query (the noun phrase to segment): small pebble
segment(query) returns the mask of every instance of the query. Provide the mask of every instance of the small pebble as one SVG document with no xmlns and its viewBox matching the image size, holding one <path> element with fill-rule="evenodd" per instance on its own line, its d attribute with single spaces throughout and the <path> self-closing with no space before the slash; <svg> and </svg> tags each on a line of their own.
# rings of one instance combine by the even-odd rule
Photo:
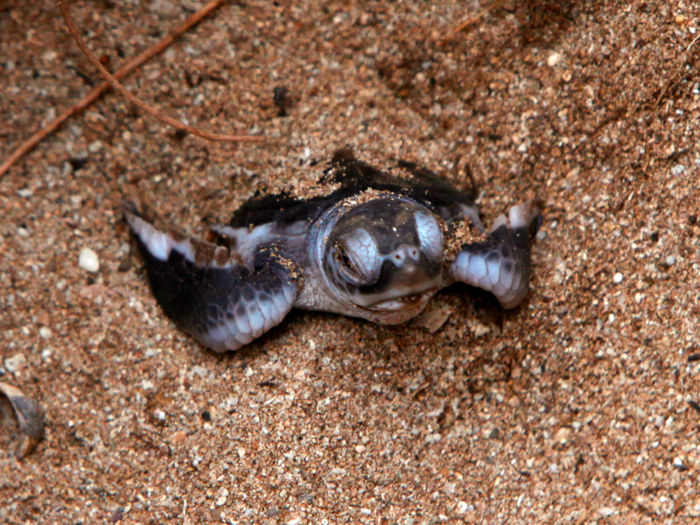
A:
<svg viewBox="0 0 700 525">
<path fill-rule="evenodd" d="M 457 512 L 461 514 L 463 514 L 469 511 L 474 509 L 473 505 L 469 505 L 469 504 L 463 501 L 459 501 L 457 505 Z"/>
<path fill-rule="evenodd" d="M 4 364 L 7 371 L 11 373 L 14 373 L 23 368 L 26 364 L 26 357 L 22 354 L 16 354 L 15 356 L 5 359 Z"/>
<path fill-rule="evenodd" d="M 195 365 L 192 369 L 193 374 L 194 374 L 202 378 L 206 377 L 208 374 L 208 370 L 204 367 L 197 365 Z"/>
<path fill-rule="evenodd" d="M 682 174 L 685 170 L 685 166 L 683 164 L 679 164 L 671 168 L 671 174 L 675 176 L 678 176 Z"/>
<path fill-rule="evenodd" d="M 670 267 L 671 266 L 672 266 L 676 263 L 676 259 L 675 256 L 671 255 L 666 258 L 666 265 Z"/>
<path fill-rule="evenodd" d="M 602 508 L 598 509 L 598 514 L 603 517 L 608 517 L 614 514 L 615 513 L 615 509 L 614 508 L 606 507 L 600 507 Z"/>
<path fill-rule="evenodd" d="M 79 266 L 85 270 L 93 273 L 98 271 L 100 266 L 98 256 L 95 251 L 89 248 L 82 248 L 79 257 Z"/>
<path fill-rule="evenodd" d="M 554 440 L 562 444 L 566 443 L 570 436 L 571 431 L 570 429 L 566 427 L 561 427 L 557 432 L 554 437 Z"/>
<path fill-rule="evenodd" d="M 42 338 L 47 339 L 49 339 L 52 335 L 52 334 L 51 330 L 47 327 L 43 327 L 39 329 L 39 334 Z"/>
<path fill-rule="evenodd" d="M 618 284 L 622 282 L 623 278 L 623 277 L 622 273 L 618 272 L 614 275 L 613 280 L 614 284 Z"/>
<path fill-rule="evenodd" d="M 216 506 L 220 507 L 226 504 L 227 499 L 229 495 L 229 493 L 228 489 L 224 488 L 222 488 L 219 492 L 218 497 L 216 501 Z"/>
<path fill-rule="evenodd" d="M 557 53 L 554 53 L 548 57 L 547 62 L 550 67 L 554 67 L 555 66 L 560 62 L 561 58 L 561 54 Z"/>
</svg>

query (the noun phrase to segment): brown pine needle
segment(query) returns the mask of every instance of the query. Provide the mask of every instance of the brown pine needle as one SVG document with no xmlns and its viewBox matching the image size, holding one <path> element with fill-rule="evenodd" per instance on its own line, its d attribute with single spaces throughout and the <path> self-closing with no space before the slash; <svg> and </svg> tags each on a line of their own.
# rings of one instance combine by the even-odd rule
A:
<svg viewBox="0 0 700 525">
<path fill-rule="evenodd" d="M 467 19 L 445 37 L 439 41 L 439 45 L 443 45 L 454 38 L 458 34 L 466 28 L 475 23 L 488 14 L 489 12 L 498 7 L 505 1 L 503 0 L 495 0 L 491 5 L 477 14 Z"/>
<path fill-rule="evenodd" d="M 33 135 L 11 154 L 9 158 L 0 165 L 0 179 L 20 159 L 30 151 L 40 142 L 55 131 L 69 118 L 83 111 L 97 100 L 111 85 L 109 81 L 105 81 L 88 93 L 86 97 L 68 109 Z M 130 60 L 113 74 L 114 79 L 121 79 L 170 46 L 177 38 L 190 29 L 217 8 L 224 4 L 228 0 L 212 0 L 201 9 L 189 17 L 180 25 L 175 28 L 166 36 L 150 48 Z M 264 140 L 260 137 L 244 137 L 245 140 L 257 141 Z"/>
<path fill-rule="evenodd" d="M 97 68 L 104 78 L 108 80 L 112 87 L 128 100 L 138 107 L 158 120 L 175 128 L 201 137 L 211 141 L 248 142 L 265 140 L 261 137 L 252 136 L 246 135 L 236 135 L 216 134 L 204 131 L 187 125 L 171 117 L 160 112 L 144 102 L 127 90 L 100 62 L 97 58 L 87 46 L 81 36 L 71 17 L 64 0 L 57 0 L 57 2 L 68 28 L 71 34 L 81 50 L 92 64 Z"/>
<path fill-rule="evenodd" d="M 657 109 L 669 89 L 676 86 L 682 77 L 681 69 L 687 64 L 687 59 L 692 48 L 700 39 L 700 34 L 694 38 L 681 56 L 681 59 L 676 71 L 665 84 L 658 96 L 654 104 L 654 109 Z"/>
</svg>

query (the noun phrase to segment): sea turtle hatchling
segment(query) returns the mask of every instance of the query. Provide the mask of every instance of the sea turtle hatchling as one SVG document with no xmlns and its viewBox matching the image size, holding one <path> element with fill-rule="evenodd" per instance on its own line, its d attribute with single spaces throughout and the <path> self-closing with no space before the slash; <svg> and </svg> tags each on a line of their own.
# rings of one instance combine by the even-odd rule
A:
<svg viewBox="0 0 700 525">
<path fill-rule="evenodd" d="M 540 213 L 531 202 L 510 207 L 508 217 L 500 215 L 486 234 L 473 199 L 427 170 L 403 161 L 396 170 L 381 171 L 360 160 L 348 150 L 340 150 L 330 160 L 319 183 L 330 188 L 326 195 L 306 199 L 286 193 L 254 197 L 236 211 L 228 225 L 212 227 L 221 243 L 204 242 L 173 231 L 160 231 L 139 214 L 135 206 L 127 203 L 123 211 L 144 259 L 151 290 L 166 315 L 182 330 L 215 351 L 236 350 L 279 324 L 293 307 L 338 313 L 386 324 L 403 323 L 420 313 L 437 290 L 459 281 L 493 292 L 504 308 L 515 308 L 527 294 L 530 271 L 530 242 L 542 222 Z"/>
</svg>

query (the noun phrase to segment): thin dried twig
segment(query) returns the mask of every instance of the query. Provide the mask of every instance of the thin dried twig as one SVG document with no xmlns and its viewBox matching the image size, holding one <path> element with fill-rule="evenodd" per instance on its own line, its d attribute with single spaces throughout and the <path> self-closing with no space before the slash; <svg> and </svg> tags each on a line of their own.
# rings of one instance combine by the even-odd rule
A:
<svg viewBox="0 0 700 525">
<path fill-rule="evenodd" d="M 66 110 L 59 116 L 33 135 L 11 154 L 9 158 L 0 165 L 0 178 L 20 159 L 35 147 L 41 141 L 55 131 L 69 118 L 83 111 L 98 99 L 111 85 L 107 80 L 89 92 L 85 98 Z M 227 0 L 212 0 L 201 9 L 189 17 L 156 44 L 139 55 L 131 59 L 113 74 L 114 79 L 121 79 L 142 65 L 154 56 L 160 53 L 173 43 L 178 37 L 190 29 L 217 8 L 226 3 Z M 244 140 L 264 140 L 260 137 L 251 137 Z"/>
<path fill-rule="evenodd" d="M 454 38 L 458 34 L 466 28 L 471 25 L 475 23 L 485 16 L 491 11 L 496 8 L 500 6 L 505 0 L 495 0 L 489 7 L 483 10 L 477 14 L 467 19 L 445 37 L 439 41 L 439 45 L 443 45 Z"/>
<path fill-rule="evenodd" d="M 657 98 L 653 107 L 657 109 L 669 89 L 677 84 L 680 80 L 680 78 L 677 78 L 681 72 L 681 70 L 686 63 L 689 53 L 692 48 L 700 38 L 700 34 L 694 38 L 688 46 L 685 51 L 681 56 L 681 62 L 673 76 L 667 81 Z"/>
<path fill-rule="evenodd" d="M 57 0 L 57 2 L 68 28 L 75 41 L 88 59 L 109 82 L 113 88 L 128 100 L 138 107 L 158 120 L 178 129 L 201 137 L 211 141 L 247 142 L 265 140 L 261 137 L 246 135 L 228 135 L 216 134 L 197 129 L 187 125 L 171 117 L 160 112 L 151 106 L 147 104 L 131 93 L 104 67 L 84 42 L 68 11 L 65 0 Z"/>
</svg>

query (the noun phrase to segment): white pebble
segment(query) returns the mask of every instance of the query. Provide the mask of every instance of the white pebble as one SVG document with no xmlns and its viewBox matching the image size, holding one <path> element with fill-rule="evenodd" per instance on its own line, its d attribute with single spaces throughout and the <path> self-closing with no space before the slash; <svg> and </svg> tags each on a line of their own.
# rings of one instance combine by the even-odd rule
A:
<svg viewBox="0 0 700 525">
<path fill-rule="evenodd" d="M 623 277 L 622 273 L 618 272 L 614 275 L 613 280 L 615 284 L 617 284 L 621 283 L 623 279 Z"/>
<path fill-rule="evenodd" d="M 598 514 L 603 517 L 608 517 L 612 515 L 616 512 L 614 508 L 606 507 L 600 507 L 602 508 L 598 509 Z"/>
<path fill-rule="evenodd" d="M 52 335 L 52 334 L 51 330 L 47 327 L 43 327 L 39 329 L 39 334 L 42 338 L 47 339 L 49 339 Z"/>
<path fill-rule="evenodd" d="M 25 366 L 26 362 L 26 357 L 22 354 L 16 354 L 15 356 L 5 359 L 4 364 L 7 371 L 11 373 L 15 373 L 16 372 Z"/>
<path fill-rule="evenodd" d="M 676 263 L 676 259 L 675 256 L 671 255 L 666 258 L 666 265 L 670 267 L 671 266 L 672 266 Z"/>
<path fill-rule="evenodd" d="M 553 53 L 548 57 L 547 62 L 550 67 L 553 67 L 557 65 L 561 60 L 561 54 L 557 53 Z"/>
<path fill-rule="evenodd" d="M 222 488 L 219 492 L 218 495 L 216 502 L 216 506 L 219 507 L 225 505 L 227 501 L 228 495 L 229 497 L 229 492 L 226 488 Z"/>
<path fill-rule="evenodd" d="M 672 166 L 671 173 L 672 175 L 677 176 L 681 174 L 685 171 L 685 167 L 683 164 L 679 164 L 673 167 Z"/>
<path fill-rule="evenodd" d="M 463 514 L 467 512 L 468 511 L 472 511 L 474 510 L 474 506 L 467 503 L 463 501 L 459 501 L 457 505 L 457 512 L 461 514 Z"/>
<path fill-rule="evenodd" d="M 196 365 L 192 367 L 192 373 L 202 378 L 206 377 L 208 374 L 208 370 L 204 367 L 197 365 Z"/>
<path fill-rule="evenodd" d="M 683 463 L 683 459 L 679 457 L 675 457 L 677 458 L 674 458 L 673 463 L 674 467 L 678 468 L 682 468 L 684 464 Z"/>
<path fill-rule="evenodd" d="M 89 248 L 82 248 L 79 257 L 79 266 L 85 270 L 93 273 L 98 271 L 100 266 L 98 256 L 95 251 Z"/>
<path fill-rule="evenodd" d="M 539 241 L 544 241 L 546 238 L 546 232 L 545 232 L 541 230 L 536 234 L 536 239 Z"/>
</svg>

